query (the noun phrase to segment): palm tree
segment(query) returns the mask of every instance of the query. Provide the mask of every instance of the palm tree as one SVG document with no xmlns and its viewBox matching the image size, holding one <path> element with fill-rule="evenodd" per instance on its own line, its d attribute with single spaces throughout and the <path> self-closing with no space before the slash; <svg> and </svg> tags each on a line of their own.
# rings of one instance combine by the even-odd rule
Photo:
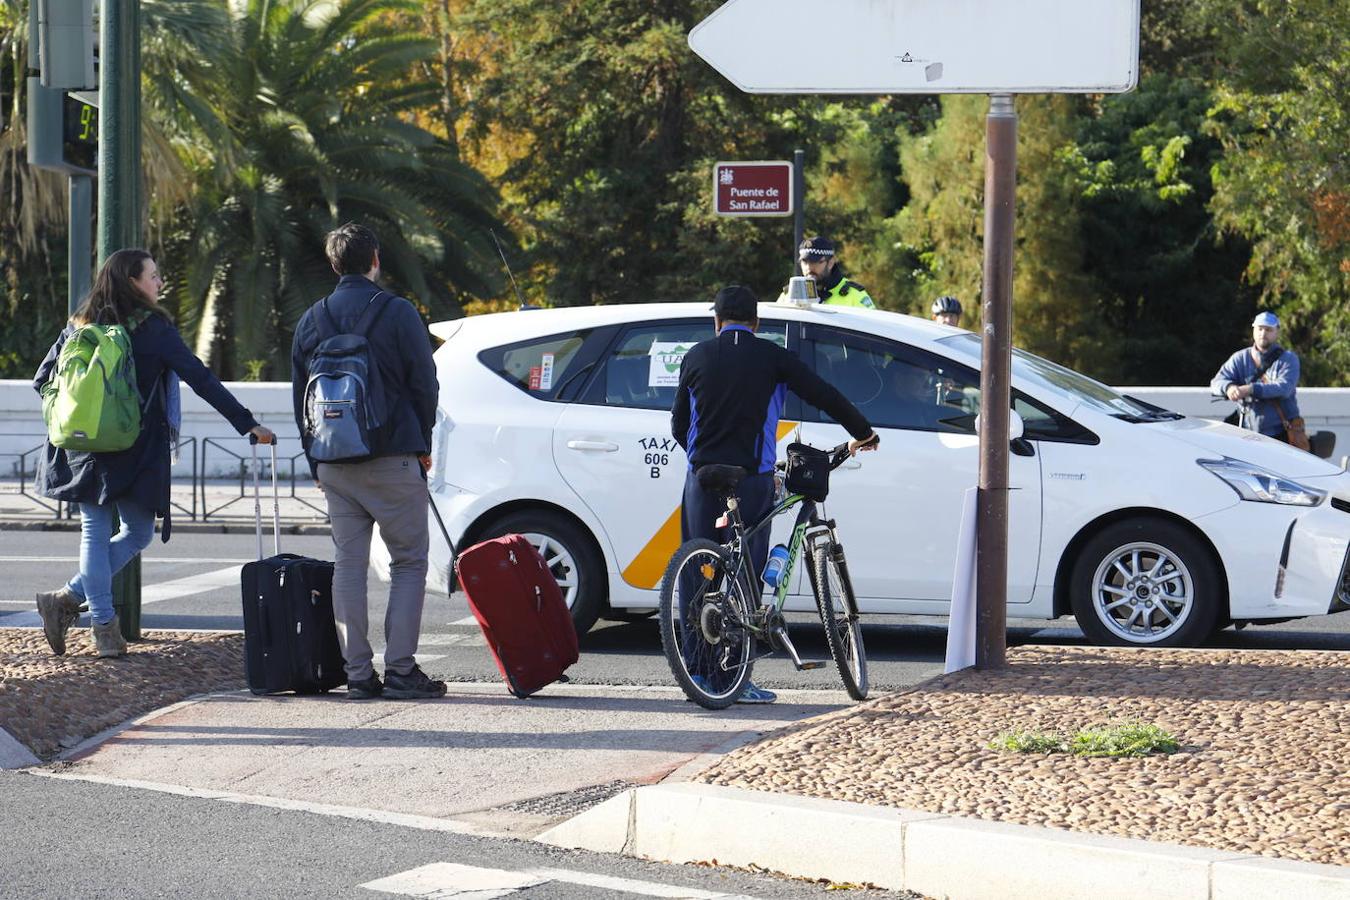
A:
<svg viewBox="0 0 1350 900">
<path fill-rule="evenodd" d="M 460 298 L 493 294 L 498 282 L 488 229 L 499 228 L 496 193 L 481 175 L 458 160 L 450 146 L 414 123 L 414 114 L 438 103 L 438 84 L 408 78 L 412 66 L 438 52 L 434 41 L 394 30 L 392 18 L 421 8 L 414 0 L 244 0 L 233 8 L 228 28 L 229 44 L 211 64 L 179 73 L 171 80 L 181 128 L 175 140 L 196 189 L 183 217 L 174 255 L 184 270 L 176 285 L 181 323 L 197 331 L 197 351 L 225 374 L 238 376 L 249 370 L 285 378 L 291 329 L 307 306 L 330 290 L 334 279 L 323 253 L 324 233 L 350 219 L 368 224 L 381 236 L 383 266 L 393 286 L 434 314 L 459 314 Z"/>
</svg>

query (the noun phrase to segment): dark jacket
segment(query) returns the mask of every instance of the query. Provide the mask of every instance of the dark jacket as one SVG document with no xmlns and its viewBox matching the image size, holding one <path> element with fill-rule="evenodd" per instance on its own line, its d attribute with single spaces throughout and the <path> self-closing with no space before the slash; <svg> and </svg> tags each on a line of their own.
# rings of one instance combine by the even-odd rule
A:
<svg viewBox="0 0 1350 900">
<path fill-rule="evenodd" d="M 249 410 L 242 406 L 184 343 L 175 326 L 161 316 L 152 315 L 131 331 L 131 343 L 141 398 L 151 398 L 142 421 L 141 433 L 133 447 L 125 451 L 104 453 L 68 452 L 46 444 L 38 475 L 41 493 L 49 498 L 70 502 L 93 502 L 101 505 L 125 498 L 150 510 L 163 519 L 162 540 L 168 541 L 171 531 L 170 506 L 170 442 L 164 391 L 160 386 L 167 370 L 171 370 L 199 396 L 224 416 L 241 436 L 258 424 Z M 68 325 L 51 348 L 34 377 L 33 387 L 40 392 L 50 378 L 62 347 L 75 328 Z"/>
<path fill-rule="evenodd" d="M 371 353 L 371 364 L 378 366 L 384 397 L 385 420 L 370 434 L 372 457 L 429 453 L 439 391 L 428 330 L 411 302 L 386 292 L 375 302 L 389 305 L 366 335 Z M 326 334 L 319 329 L 320 301 L 308 310 L 297 325 L 292 348 L 292 379 L 294 416 L 307 452 L 309 443 L 304 422 L 304 400 L 310 356 Z M 328 299 L 328 307 L 340 330 L 353 329 L 380 287 L 362 275 L 344 275 Z M 317 480 L 317 464 L 310 458 L 311 472 Z"/>
<path fill-rule="evenodd" d="M 839 391 L 815 374 L 794 354 L 772 342 L 755 337 L 750 328 L 734 325 L 725 327 L 717 337 L 696 344 L 683 358 L 679 385 L 672 410 L 672 436 L 687 452 L 691 470 L 706 464 L 737 465 L 753 473 L 772 472 L 776 458 L 777 428 L 788 390 L 835 419 L 856 439 L 867 439 L 873 431 L 864 416 Z"/>
</svg>

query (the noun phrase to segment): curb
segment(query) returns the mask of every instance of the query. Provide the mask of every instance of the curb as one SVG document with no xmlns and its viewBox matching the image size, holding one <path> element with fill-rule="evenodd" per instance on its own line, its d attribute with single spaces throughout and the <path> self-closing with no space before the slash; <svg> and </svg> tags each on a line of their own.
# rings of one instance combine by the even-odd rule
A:
<svg viewBox="0 0 1350 900">
<path fill-rule="evenodd" d="M 0 726 L 0 770 L 21 769 L 41 765 L 41 761 L 22 743 L 15 738 L 4 728 Z"/>
<path fill-rule="evenodd" d="M 538 836 L 535 840 L 556 847 L 639 856 L 676 864 L 714 860 L 722 865 L 759 866 L 794 876 L 843 882 L 869 882 L 883 888 L 911 891 L 935 898 L 958 897 L 964 900 L 1042 900 L 1049 896 L 1064 900 L 1219 900 L 1279 896 L 1313 900 L 1350 899 L 1350 868 L 1291 861 L 1233 852 L 981 820 L 931 813 L 701 784 L 660 784 L 627 791 Z"/>
<path fill-rule="evenodd" d="M 0 520 L 0 531 L 47 532 L 78 532 L 82 526 L 78 519 L 53 519 L 32 520 L 18 519 Z M 254 526 L 241 523 L 183 522 L 174 521 L 173 528 L 174 533 L 239 534 L 255 534 Z M 325 524 L 291 524 L 282 526 L 281 533 L 287 535 L 331 535 L 331 527 Z M 161 527 L 157 525 L 155 533 L 160 533 Z M 270 531 L 270 525 L 265 529 Z"/>
</svg>

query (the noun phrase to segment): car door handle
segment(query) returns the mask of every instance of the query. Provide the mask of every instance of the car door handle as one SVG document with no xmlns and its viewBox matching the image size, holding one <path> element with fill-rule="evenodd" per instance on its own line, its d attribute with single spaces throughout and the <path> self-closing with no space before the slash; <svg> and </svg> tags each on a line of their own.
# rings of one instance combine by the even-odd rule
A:
<svg viewBox="0 0 1350 900">
<path fill-rule="evenodd" d="M 602 441 L 572 440 L 567 442 L 567 447 L 574 450 L 587 451 L 615 452 L 620 448 L 617 443 Z"/>
</svg>

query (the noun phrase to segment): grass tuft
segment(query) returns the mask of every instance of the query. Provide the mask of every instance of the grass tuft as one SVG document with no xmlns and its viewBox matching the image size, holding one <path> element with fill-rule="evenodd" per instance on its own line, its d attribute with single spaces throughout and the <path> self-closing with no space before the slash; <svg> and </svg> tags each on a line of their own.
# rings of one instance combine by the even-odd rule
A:
<svg viewBox="0 0 1350 900">
<path fill-rule="evenodd" d="M 1116 726 L 1082 729 L 1068 738 L 1052 732 L 1020 731 L 1014 730 L 1001 733 L 988 746 L 992 749 L 1023 753 L 1067 753 L 1083 757 L 1140 757 L 1155 753 L 1172 753 L 1180 750 L 1180 744 L 1173 736 L 1158 726 L 1139 723 L 1129 723 Z"/>
<path fill-rule="evenodd" d="M 1139 723 L 1130 723 L 1114 727 L 1080 730 L 1069 741 L 1069 751 L 1075 755 L 1087 757 L 1140 757 L 1155 753 L 1174 753 L 1180 749 L 1180 744 L 1172 735 L 1157 726 Z"/>
<path fill-rule="evenodd" d="M 989 748 L 1022 753 L 1045 753 L 1066 752 L 1067 748 L 1063 739 L 1057 734 L 1026 731 L 1009 731 L 999 735 L 990 743 Z"/>
</svg>

